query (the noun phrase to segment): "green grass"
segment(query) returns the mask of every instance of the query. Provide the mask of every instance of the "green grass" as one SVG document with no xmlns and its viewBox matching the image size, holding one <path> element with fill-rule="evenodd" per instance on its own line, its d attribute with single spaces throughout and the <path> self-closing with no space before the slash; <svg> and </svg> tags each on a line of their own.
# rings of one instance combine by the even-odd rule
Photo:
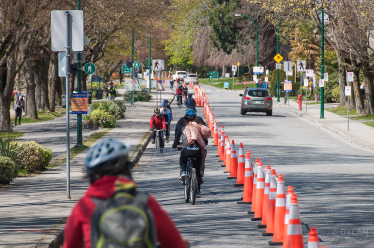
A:
<svg viewBox="0 0 374 248">
<path fill-rule="evenodd" d="M 83 141 L 83 146 L 76 146 L 70 149 L 70 159 L 72 159 L 76 156 L 82 152 L 87 149 L 99 139 L 104 136 L 107 132 L 108 132 L 113 128 L 106 128 L 104 129 L 100 129 L 92 134 Z M 49 168 L 52 168 L 56 166 L 61 164 L 66 163 L 66 158 L 54 158 L 50 163 Z"/>
<path fill-rule="evenodd" d="M 350 119 L 354 120 L 370 120 L 374 119 L 374 114 L 370 114 L 370 115 L 361 116 L 359 117 L 354 117 Z"/>
<path fill-rule="evenodd" d="M 209 78 L 202 78 L 200 79 L 199 80 L 199 84 L 208 85 L 216 87 L 222 89 L 224 89 L 224 82 L 229 82 L 230 86 L 230 88 L 228 89 L 232 90 L 233 88 L 233 79 L 231 78 L 220 78 L 218 82 L 218 79 L 211 79 L 209 84 Z M 244 84 L 235 84 L 237 83 L 237 79 L 235 77 L 235 82 L 234 89 L 236 90 L 240 89 L 244 89 Z M 254 88 L 255 86 L 255 84 L 247 84 L 247 87 Z"/>
<path fill-rule="evenodd" d="M 23 136 L 23 133 L 19 132 L 0 132 L 0 138 L 4 138 L 13 139 L 11 140 L 16 139 L 20 137 Z"/>
<path fill-rule="evenodd" d="M 325 110 L 341 116 L 343 116 L 347 115 L 347 107 L 345 106 L 340 106 L 333 108 L 329 108 L 325 109 Z M 349 113 L 351 115 L 356 115 L 356 110 L 354 109 L 352 110 L 350 110 Z"/>
<path fill-rule="evenodd" d="M 32 123 L 40 122 L 52 120 L 56 118 L 64 116 L 64 114 L 62 113 L 55 112 L 51 112 L 41 111 L 43 112 L 38 112 L 38 119 L 28 118 L 22 118 L 21 120 L 21 124 L 25 124 Z"/>
<path fill-rule="evenodd" d="M 374 127 L 374 121 L 370 122 L 364 122 L 362 123 L 371 127 Z"/>
</svg>

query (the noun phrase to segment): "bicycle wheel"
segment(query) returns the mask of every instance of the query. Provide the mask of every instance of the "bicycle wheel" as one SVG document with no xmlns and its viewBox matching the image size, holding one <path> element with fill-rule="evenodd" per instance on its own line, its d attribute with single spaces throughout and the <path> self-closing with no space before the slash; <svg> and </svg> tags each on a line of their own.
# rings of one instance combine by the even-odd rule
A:
<svg viewBox="0 0 374 248">
<path fill-rule="evenodd" d="M 192 205 L 195 205 L 196 194 L 197 190 L 197 180 L 196 169 L 194 168 L 192 168 L 191 173 L 191 179 L 190 196 L 190 201 Z"/>
<path fill-rule="evenodd" d="M 187 203 L 189 202 L 190 194 L 188 179 L 185 179 L 184 191 L 185 201 Z"/>
<path fill-rule="evenodd" d="M 159 137 L 158 139 L 158 134 L 156 131 L 156 136 L 155 140 L 156 150 L 157 156 L 158 158 L 159 150 L 159 143 L 158 145 Z"/>
</svg>

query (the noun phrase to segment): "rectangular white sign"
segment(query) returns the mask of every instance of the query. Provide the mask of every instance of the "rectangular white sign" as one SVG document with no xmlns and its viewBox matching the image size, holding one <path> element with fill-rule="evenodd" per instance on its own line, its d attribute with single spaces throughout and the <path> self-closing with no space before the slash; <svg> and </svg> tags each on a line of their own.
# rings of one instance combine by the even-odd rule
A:
<svg viewBox="0 0 374 248">
<path fill-rule="evenodd" d="M 312 70 L 306 70 L 306 77 L 313 77 L 314 71 Z"/>
<path fill-rule="evenodd" d="M 264 72 L 264 67 L 253 67 L 253 73 L 256 74 L 263 74 Z"/>
<path fill-rule="evenodd" d="M 164 60 L 152 60 L 152 70 L 155 71 L 163 71 L 164 69 Z"/>
<path fill-rule="evenodd" d="M 255 75 L 257 74 L 253 75 L 253 79 L 254 81 L 257 80 L 257 75 Z"/>
<path fill-rule="evenodd" d="M 269 75 L 269 70 L 266 70 L 266 75 Z"/>
<path fill-rule="evenodd" d="M 265 77 L 265 82 L 268 82 L 268 77 Z"/>
<path fill-rule="evenodd" d="M 291 61 L 286 61 L 282 62 L 284 63 L 284 71 L 292 71 L 292 65 Z"/>
<path fill-rule="evenodd" d="M 293 75 L 293 71 L 288 71 L 287 70 L 286 75 L 291 76 Z"/>
<path fill-rule="evenodd" d="M 328 80 L 328 73 L 324 73 L 324 81 L 327 82 Z"/>
<path fill-rule="evenodd" d="M 347 72 L 347 81 L 349 82 L 353 82 L 354 80 L 354 73 L 352 72 Z"/>
<path fill-rule="evenodd" d="M 281 63 L 276 63 L 276 69 L 281 69 Z"/>
<path fill-rule="evenodd" d="M 319 79 L 319 87 L 324 87 L 324 79 Z"/>
<path fill-rule="evenodd" d="M 351 86 L 345 86 L 345 96 L 351 96 Z"/>
<path fill-rule="evenodd" d="M 297 70 L 298 72 L 302 72 L 306 70 L 305 67 L 306 69 L 306 61 L 304 60 L 298 60 L 297 63 Z"/>
<path fill-rule="evenodd" d="M 306 79 L 304 79 L 304 86 L 308 87 L 309 83 L 309 81 L 306 77 Z"/>
<path fill-rule="evenodd" d="M 237 71 L 237 66 L 236 65 L 232 65 L 232 71 Z"/>
</svg>

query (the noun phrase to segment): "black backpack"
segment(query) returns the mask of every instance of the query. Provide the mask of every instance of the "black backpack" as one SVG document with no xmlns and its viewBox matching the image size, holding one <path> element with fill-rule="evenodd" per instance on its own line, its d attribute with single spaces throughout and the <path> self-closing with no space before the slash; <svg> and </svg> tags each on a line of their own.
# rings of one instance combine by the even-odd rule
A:
<svg viewBox="0 0 374 248">
<path fill-rule="evenodd" d="M 109 89 L 109 93 L 112 95 L 114 95 L 115 91 L 115 89 L 112 85 Z"/>
<path fill-rule="evenodd" d="M 142 192 L 136 191 L 134 187 L 126 187 L 127 185 L 131 186 L 131 183 L 121 185 L 117 186 L 118 190 L 112 196 L 107 199 L 91 198 L 96 206 L 91 218 L 91 247 L 94 248 L 108 247 L 118 248 L 122 247 L 131 248 L 152 248 L 157 247 L 156 227 L 152 212 L 147 205 L 150 196 Z"/>
</svg>

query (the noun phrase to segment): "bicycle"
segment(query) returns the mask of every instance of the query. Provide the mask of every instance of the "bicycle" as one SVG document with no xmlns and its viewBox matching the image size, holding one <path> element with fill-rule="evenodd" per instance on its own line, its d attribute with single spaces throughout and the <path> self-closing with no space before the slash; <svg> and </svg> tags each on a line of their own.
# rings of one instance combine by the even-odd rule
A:
<svg viewBox="0 0 374 248">
<path fill-rule="evenodd" d="M 157 156 L 158 158 L 159 153 L 163 153 L 163 149 L 158 146 L 160 146 L 159 141 L 159 136 L 158 132 L 161 132 L 161 137 L 163 137 L 164 136 L 162 132 L 164 131 L 162 130 L 153 130 L 156 132 L 155 143 Z"/>
<path fill-rule="evenodd" d="M 198 184 L 196 170 L 193 166 L 193 164 L 192 160 L 197 160 L 194 158 L 188 158 L 187 165 L 187 170 L 186 168 L 187 177 L 183 180 L 184 188 L 185 203 L 191 202 L 192 205 L 195 205 L 196 196 Z"/>
<path fill-rule="evenodd" d="M 181 107 L 183 103 L 182 102 L 182 95 L 177 95 L 177 104 L 179 107 L 180 108 Z"/>
</svg>

